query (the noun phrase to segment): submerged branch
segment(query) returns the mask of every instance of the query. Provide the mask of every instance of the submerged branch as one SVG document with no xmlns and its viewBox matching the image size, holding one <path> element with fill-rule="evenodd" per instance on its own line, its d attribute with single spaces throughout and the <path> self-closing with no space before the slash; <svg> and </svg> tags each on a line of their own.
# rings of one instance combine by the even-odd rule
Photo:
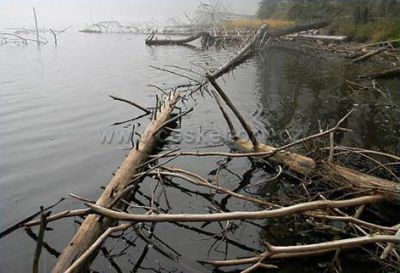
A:
<svg viewBox="0 0 400 273">
<path fill-rule="evenodd" d="M 340 208 L 378 202 L 385 198 L 379 194 L 374 196 L 366 196 L 347 200 L 335 201 L 324 200 L 298 204 L 296 205 L 271 210 L 257 211 L 241 211 L 223 213 L 207 214 L 174 214 L 144 215 L 124 213 L 108 209 L 95 204 L 87 203 L 86 204 L 93 212 L 112 219 L 125 221 L 142 222 L 213 222 L 233 220 L 248 220 L 263 219 L 275 217 L 279 217 L 306 212 L 318 209 L 335 208 Z"/>
<path fill-rule="evenodd" d="M 110 95 L 108 96 L 114 100 L 124 102 L 131 105 L 136 107 L 143 111 L 147 114 L 150 114 L 151 112 L 151 111 L 142 106 L 138 105 L 138 104 L 128 100 L 117 97 Z"/>
<path fill-rule="evenodd" d="M 335 251 L 339 249 L 355 248 L 363 245 L 381 242 L 395 243 L 400 244 L 400 238 L 392 235 L 368 235 L 368 236 L 346 239 L 307 245 L 291 246 L 273 246 L 267 243 L 265 243 L 267 251 L 257 256 L 249 258 L 238 259 L 222 261 L 206 261 L 202 262 L 205 263 L 217 266 L 227 266 L 249 264 L 256 263 L 262 259 L 266 259 L 286 258 L 306 256 L 323 254 L 327 252 Z"/>
</svg>

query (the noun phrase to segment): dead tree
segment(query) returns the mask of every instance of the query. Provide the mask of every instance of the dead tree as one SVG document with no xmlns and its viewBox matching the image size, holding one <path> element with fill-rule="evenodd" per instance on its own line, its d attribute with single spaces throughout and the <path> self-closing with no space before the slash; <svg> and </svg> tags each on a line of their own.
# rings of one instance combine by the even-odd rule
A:
<svg viewBox="0 0 400 273">
<path fill-rule="evenodd" d="M 203 45 L 210 43 L 212 43 L 210 42 L 216 39 L 207 32 L 201 32 L 199 33 L 191 36 L 187 38 L 181 39 L 174 39 L 176 40 L 170 39 L 159 39 L 155 38 L 155 34 L 154 33 L 152 34 L 146 39 L 145 44 L 148 45 L 184 45 L 194 41 L 198 39 L 201 39 Z"/>
<path fill-rule="evenodd" d="M 156 118 L 148 126 L 141 138 L 138 146 L 131 151 L 113 178 L 95 204 L 105 207 L 114 208 L 121 208 L 123 204 L 120 199 L 129 199 L 130 191 L 126 191 L 126 188 L 133 183 L 138 183 L 139 179 L 134 178 L 141 170 L 140 166 L 147 161 L 153 150 L 157 142 L 157 137 L 156 133 L 167 124 L 173 110 L 180 97 L 179 93 L 173 92 L 168 99 L 163 102 L 161 109 L 156 109 Z M 86 217 L 86 218 L 73 238 L 63 251 L 61 255 L 58 259 L 52 271 L 54 273 L 62 273 L 96 241 L 106 230 L 114 225 L 115 221 L 108 218 L 102 218 L 92 214 Z M 95 255 L 92 256 L 82 267 L 78 268 L 73 272 L 83 272 L 87 271 L 89 266 Z"/>
<path fill-rule="evenodd" d="M 249 48 L 254 46 L 255 42 L 261 40 L 266 41 L 269 37 L 276 38 L 290 34 L 308 30 L 322 28 L 328 26 L 330 22 L 327 21 L 314 22 L 316 23 L 303 24 L 288 28 L 285 29 L 268 32 L 266 26 L 262 26 L 254 37 L 246 44 L 245 48 L 249 49 Z M 233 41 L 237 40 L 237 37 L 231 37 L 227 36 L 221 37 L 213 36 L 207 32 L 201 32 L 187 38 L 174 40 L 170 39 L 159 39 L 155 38 L 155 33 L 152 33 L 145 41 L 145 45 L 184 45 L 196 40 L 202 37 L 202 44 L 204 48 L 204 43 L 211 44 L 215 42 L 220 39 Z"/>
<path fill-rule="evenodd" d="M 36 12 L 34 7 L 33 6 L 33 11 L 35 24 L 36 34 L 37 41 L 37 45 L 40 46 L 40 40 L 38 26 Z"/>
</svg>

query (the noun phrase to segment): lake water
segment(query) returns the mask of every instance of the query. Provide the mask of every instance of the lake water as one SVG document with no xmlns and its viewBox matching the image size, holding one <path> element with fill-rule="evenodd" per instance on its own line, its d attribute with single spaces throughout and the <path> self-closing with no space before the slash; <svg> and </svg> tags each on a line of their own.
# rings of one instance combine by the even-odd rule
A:
<svg viewBox="0 0 400 273">
<path fill-rule="evenodd" d="M 71 193 L 96 201 L 101 192 L 101 187 L 107 184 L 129 150 L 130 141 L 104 141 L 104 133 L 117 132 L 123 135 L 130 132 L 132 123 L 115 126 L 110 125 L 141 115 L 140 110 L 112 100 L 107 95 L 123 97 L 145 106 L 154 106 L 156 89 L 147 85 L 169 86 L 186 80 L 150 67 L 163 67 L 169 64 L 204 72 L 201 67 L 216 67 L 232 56 L 233 50 L 216 50 L 202 51 L 188 47 L 145 47 L 144 42 L 145 36 L 109 34 L 65 34 L 59 36 L 59 46 L 45 45 L 39 49 L 34 46 L 1 46 L 0 149 L 1 230 L 29 215 Z M 293 138 L 310 134 L 335 123 L 356 105 L 356 110 L 344 125 L 354 130 L 353 134 L 340 137 L 337 141 L 346 146 L 351 145 L 399 154 L 400 115 L 398 110 L 388 104 L 400 105 L 398 81 L 387 81 L 383 83 L 389 90 L 391 97 L 389 102 L 375 94 L 352 93 L 347 89 L 346 79 L 354 80 L 358 75 L 373 71 L 379 67 L 369 65 L 355 66 L 340 58 L 313 56 L 286 49 L 271 48 L 219 80 L 224 89 L 255 130 L 260 141 L 277 145 L 287 142 L 287 130 Z M 263 238 L 278 244 L 290 241 L 285 234 L 272 236 L 262 226 L 275 226 L 279 224 L 260 221 L 253 223 L 236 223 L 228 233 L 227 237 L 247 247 L 230 244 L 192 230 L 202 227 L 201 223 L 179 226 L 171 224 L 157 224 L 154 228 L 154 235 L 181 255 L 179 264 L 158 253 L 156 247 L 148 245 L 131 233 L 125 236 L 137 245 L 117 255 L 127 244 L 125 240 L 109 240 L 107 247 L 123 272 L 144 272 L 153 269 L 157 272 L 212 272 L 195 261 L 211 259 L 224 259 L 226 250 L 228 258 L 249 256 L 252 250 L 260 250 L 259 238 Z M 194 107 L 194 111 L 183 119 L 181 134 L 193 133 L 200 136 L 194 141 L 183 139 L 179 144 L 169 143 L 165 149 L 179 148 L 183 150 L 228 151 L 223 140 L 212 140 L 212 132 L 224 133 L 226 126 L 214 101 L 206 94 L 199 94 L 182 106 L 183 110 Z M 0 268 L 2 272 L 30 272 L 36 243 L 21 230 L 1 240 Z M 205 213 L 213 210 L 213 204 L 206 199 L 208 191 L 176 180 L 190 191 L 185 192 L 176 187 L 168 187 L 167 194 L 173 212 L 192 212 Z M 235 159 L 228 163 L 220 178 L 222 185 L 235 190 L 240 184 L 253 183 L 272 176 L 246 159 Z M 57 251 L 61 251 L 75 232 L 76 226 L 71 219 L 49 224 L 55 230 L 46 232 L 45 240 Z M 219 159 L 184 158 L 176 160 L 169 165 L 180 167 L 211 178 Z M 216 195 L 228 210 L 256 210 L 253 205 Z M 100 254 L 93 267 L 97 272 L 119 272 Z M 41 261 L 41 272 L 49 272 L 56 258 L 44 250 Z M 82 207 L 80 203 L 69 198 L 56 207 L 56 211 Z M 147 196 L 156 185 L 156 180 L 145 179 L 139 191 Z M 218 234 L 222 229 L 217 223 L 203 227 L 207 232 Z M 134 123 L 141 133 L 148 121 L 144 118 Z M 149 200 L 137 193 L 139 200 L 148 206 Z M 357 270 L 349 266 L 349 272 L 364 272 L 360 266 Z M 135 267 L 142 254 L 143 260 L 139 269 Z M 265 193 L 266 189 L 260 186 L 259 193 Z M 286 272 L 297 272 L 289 267 Z M 314 268 L 309 272 L 320 272 Z"/>
</svg>

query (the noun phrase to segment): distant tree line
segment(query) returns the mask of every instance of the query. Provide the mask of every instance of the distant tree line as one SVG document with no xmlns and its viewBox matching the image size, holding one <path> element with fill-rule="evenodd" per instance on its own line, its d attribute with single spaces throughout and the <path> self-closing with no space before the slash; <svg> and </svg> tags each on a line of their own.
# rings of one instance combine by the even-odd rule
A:
<svg viewBox="0 0 400 273">
<path fill-rule="evenodd" d="M 372 20 L 399 18 L 400 12 L 400 0 L 262 0 L 259 5 L 258 17 L 263 19 L 268 18 L 282 18 L 300 21 L 307 20 L 330 17 L 337 18 L 338 16 L 342 16 L 353 19 L 354 23 L 366 23 Z"/>
</svg>

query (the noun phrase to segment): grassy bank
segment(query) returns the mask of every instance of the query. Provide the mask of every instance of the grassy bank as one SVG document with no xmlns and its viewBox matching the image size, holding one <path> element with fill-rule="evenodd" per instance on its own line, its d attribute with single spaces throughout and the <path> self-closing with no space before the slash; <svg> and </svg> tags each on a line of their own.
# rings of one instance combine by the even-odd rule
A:
<svg viewBox="0 0 400 273">
<path fill-rule="evenodd" d="M 276 20 L 291 20 L 297 23 L 304 22 L 309 22 L 324 19 L 331 18 L 333 22 L 330 27 L 326 29 L 327 34 L 345 35 L 355 41 L 362 42 L 373 41 L 371 42 L 400 38 L 400 1 L 392 0 L 332 0 L 328 1 L 316 0 L 299 1 L 295 0 L 288 0 L 284 1 L 274 0 L 261 0 L 257 16 L 261 19 Z"/>
<path fill-rule="evenodd" d="M 400 39 L 400 20 L 386 20 L 374 21 L 363 24 L 356 24 L 349 19 L 334 21 L 327 31 L 331 34 L 343 35 L 347 36 L 352 40 L 360 42 L 365 42 L 369 41 L 374 42 L 383 41 L 387 40 Z"/>
</svg>

